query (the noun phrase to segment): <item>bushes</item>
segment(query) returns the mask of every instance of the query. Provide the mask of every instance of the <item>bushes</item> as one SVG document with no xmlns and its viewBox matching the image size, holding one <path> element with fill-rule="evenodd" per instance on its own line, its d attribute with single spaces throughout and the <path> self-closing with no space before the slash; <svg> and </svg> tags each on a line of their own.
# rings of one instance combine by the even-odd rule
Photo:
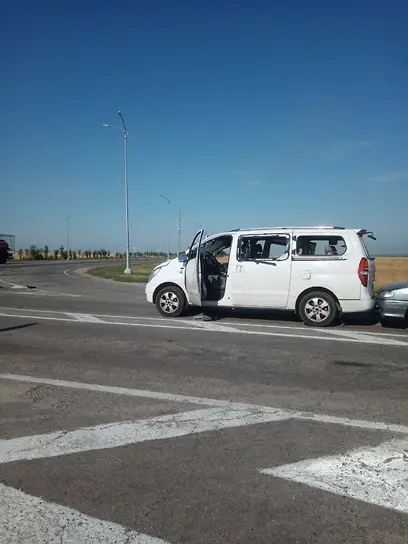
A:
<svg viewBox="0 0 408 544">
<path fill-rule="evenodd" d="M 19 259 L 28 260 L 66 260 L 68 256 L 68 252 L 62 245 L 58 248 L 51 250 L 47 244 L 42 248 L 38 248 L 34 245 L 31 245 L 27 250 L 19 249 L 16 253 Z M 71 249 L 69 252 L 69 260 L 84 259 L 94 259 L 98 260 L 115 259 L 124 259 L 127 253 L 121 252 L 112 253 L 106 249 L 94 250 L 79 250 Z M 130 252 L 130 258 L 145 258 L 160 259 L 167 256 L 165 252 L 150 251 L 143 252 Z M 171 254 L 171 258 L 176 255 Z"/>
</svg>

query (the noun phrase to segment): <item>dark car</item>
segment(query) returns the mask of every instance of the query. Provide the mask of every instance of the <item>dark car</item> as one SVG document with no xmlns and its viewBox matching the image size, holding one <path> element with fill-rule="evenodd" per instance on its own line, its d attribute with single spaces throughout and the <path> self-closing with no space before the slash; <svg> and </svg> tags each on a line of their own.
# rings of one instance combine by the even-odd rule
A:
<svg viewBox="0 0 408 544">
<path fill-rule="evenodd" d="M 388 285 L 382 288 L 377 297 L 377 302 L 376 307 L 380 320 L 384 324 L 388 324 L 393 322 L 408 325 L 408 282 L 402 282 Z"/>
</svg>

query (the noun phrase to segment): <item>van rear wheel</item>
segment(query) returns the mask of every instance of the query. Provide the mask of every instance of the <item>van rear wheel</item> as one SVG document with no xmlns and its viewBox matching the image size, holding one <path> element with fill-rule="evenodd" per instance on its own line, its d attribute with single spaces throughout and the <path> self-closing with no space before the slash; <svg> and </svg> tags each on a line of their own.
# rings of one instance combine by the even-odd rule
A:
<svg viewBox="0 0 408 544">
<path fill-rule="evenodd" d="M 167 317 L 178 317 L 184 313 L 186 306 L 186 298 L 182 290 L 178 287 L 174 285 L 170 285 L 161 289 L 157 294 L 155 303 L 157 309 L 162 316 Z"/>
<path fill-rule="evenodd" d="M 331 295 L 323 291 L 313 291 L 304 295 L 300 301 L 298 311 L 301 319 L 305 325 L 320 327 L 324 327 L 329 326 L 335 322 L 339 315 L 339 310 L 336 302 Z"/>
</svg>

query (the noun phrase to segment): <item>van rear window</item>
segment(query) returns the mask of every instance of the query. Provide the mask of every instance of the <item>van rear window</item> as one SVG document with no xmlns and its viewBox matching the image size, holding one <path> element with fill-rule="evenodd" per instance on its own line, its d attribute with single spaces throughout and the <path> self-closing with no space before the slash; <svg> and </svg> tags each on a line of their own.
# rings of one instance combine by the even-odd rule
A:
<svg viewBox="0 0 408 544">
<path fill-rule="evenodd" d="M 347 250 L 347 246 L 343 237 L 339 236 L 331 236 L 326 235 L 322 236 L 298 236 L 296 243 L 295 257 L 306 257 L 310 256 L 317 257 L 328 257 L 341 256 L 345 254 Z"/>
<path fill-rule="evenodd" d="M 364 250 L 367 258 L 370 259 L 371 259 L 371 257 L 366 243 L 363 236 L 365 235 L 361 235 L 359 236 Z"/>
</svg>

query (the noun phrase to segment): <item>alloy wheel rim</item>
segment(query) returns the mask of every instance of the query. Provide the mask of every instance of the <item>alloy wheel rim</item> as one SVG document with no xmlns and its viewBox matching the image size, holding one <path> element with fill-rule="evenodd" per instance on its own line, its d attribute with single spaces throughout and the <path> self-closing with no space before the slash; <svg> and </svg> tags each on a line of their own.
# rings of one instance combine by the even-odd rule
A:
<svg viewBox="0 0 408 544">
<path fill-rule="evenodd" d="M 179 306 L 180 303 L 179 298 L 175 293 L 170 291 L 171 292 L 166 292 L 161 295 L 159 303 L 161 308 L 163 312 L 168 313 L 168 314 L 173 313 L 178 310 Z"/>
<path fill-rule="evenodd" d="M 321 323 L 325 321 L 329 318 L 331 313 L 331 309 L 329 303 L 324 298 L 320 297 L 313 297 L 306 302 L 305 309 L 305 313 L 308 318 L 313 322 L 317 323 Z"/>
</svg>

